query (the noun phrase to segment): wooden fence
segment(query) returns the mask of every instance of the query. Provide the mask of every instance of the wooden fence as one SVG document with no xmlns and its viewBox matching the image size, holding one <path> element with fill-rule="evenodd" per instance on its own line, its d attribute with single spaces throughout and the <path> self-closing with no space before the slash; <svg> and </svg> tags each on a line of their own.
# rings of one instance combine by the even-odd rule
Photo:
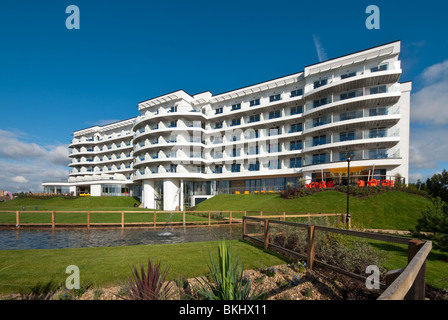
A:
<svg viewBox="0 0 448 320">
<path fill-rule="evenodd" d="M 50 228 L 54 229 L 58 227 L 68 228 L 72 227 L 101 228 L 150 227 L 166 227 L 167 225 L 176 226 L 199 225 L 208 226 L 226 224 L 241 224 L 244 216 L 271 218 L 277 218 L 284 221 L 288 218 L 303 218 L 322 217 L 337 216 L 339 222 L 344 221 L 344 215 L 339 214 L 313 213 L 275 212 L 251 211 L 230 211 L 224 210 L 202 211 L 149 211 L 145 210 L 123 211 L 77 211 L 73 210 L 67 211 L 29 211 L 23 210 L 19 211 L 5 210 L 0 210 L 0 213 L 15 213 L 15 223 L 0 223 L 0 227 L 7 228 L 18 228 L 22 227 L 31 228 Z M 29 222 L 23 223 L 20 216 L 25 213 L 30 214 L 51 213 L 51 222 L 45 223 L 33 223 Z M 121 222 L 117 223 L 105 222 L 92 222 L 91 215 L 96 213 L 121 214 Z M 82 223 L 57 222 L 57 216 L 61 213 L 85 214 L 86 222 Z M 148 215 L 152 217 L 152 221 L 138 222 L 127 221 L 126 214 L 139 214 L 139 213 Z M 163 221 L 163 219 L 158 219 L 157 216 L 167 214 L 182 215 L 182 221 Z M 206 221 L 186 219 L 186 215 L 198 215 L 207 219 Z"/>
<path fill-rule="evenodd" d="M 267 219 L 256 217 L 243 217 L 243 226 L 242 235 L 243 239 L 248 239 L 263 245 L 265 249 L 272 249 L 287 255 L 296 257 L 307 261 L 307 268 L 312 269 L 315 265 L 320 267 L 327 268 L 355 279 L 366 282 L 367 278 L 315 259 L 315 239 L 316 231 L 321 231 L 357 237 L 401 244 L 408 245 L 408 263 L 406 267 L 402 269 L 389 271 L 386 275 L 385 283 L 381 283 L 380 288 L 385 289 L 377 300 L 423 300 L 425 295 L 425 267 L 426 259 L 432 247 L 432 242 L 396 236 L 365 232 L 315 225 L 275 220 Z M 270 229 L 272 225 L 283 226 L 290 226 L 308 230 L 307 231 L 306 255 L 293 251 L 270 242 Z M 263 224 L 262 239 L 255 238 L 261 234 L 247 234 L 247 223 Z"/>
</svg>

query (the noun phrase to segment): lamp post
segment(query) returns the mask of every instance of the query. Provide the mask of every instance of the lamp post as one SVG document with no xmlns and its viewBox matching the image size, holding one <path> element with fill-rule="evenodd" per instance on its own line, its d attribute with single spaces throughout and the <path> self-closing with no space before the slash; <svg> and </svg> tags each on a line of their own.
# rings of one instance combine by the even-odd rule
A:
<svg viewBox="0 0 448 320">
<path fill-rule="evenodd" d="M 349 195 L 350 177 L 350 166 L 351 156 L 348 156 L 347 159 L 348 166 L 347 177 L 347 213 L 346 220 L 348 224 L 350 219 L 349 208 Z"/>
</svg>

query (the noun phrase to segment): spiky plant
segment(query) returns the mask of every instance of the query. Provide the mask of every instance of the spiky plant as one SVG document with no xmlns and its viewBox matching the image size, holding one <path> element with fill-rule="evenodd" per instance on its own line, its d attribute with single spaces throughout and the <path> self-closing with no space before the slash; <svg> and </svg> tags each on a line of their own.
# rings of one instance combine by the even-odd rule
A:
<svg viewBox="0 0 448 320">
<path fill-rule="evenodd" d="M 122 299 L 137 300 L 168 300 L 172 298 L 175 293 L 173 289 L 173 283 L 170 281 L 165 281 L 169 270 L 169 266 L 162 271 L 160 262 L 152 263 L 151 259 L 148 259 L 148 265 L 146 271 L 143 265 L 138 268 L 134 266 L 132 269 L 132 273 L 128 280 L 128 289 L 126 297 L 121 297 Z"/>
<path fill-rule="evenodd" d="M 203 277 L 199 284 L 198 293 L 201 298 L 208 300 L 251 300 L 260 299 L 264 294 L 258 290 L 251 290 L 251 282 L 247 279 L 243 277 L 243 267 L 239 257 L 239 255 L 233 264 L 231 247 L 230 243 L 226 243 L 222 241 L 218 245 L 218 262 L 216 263 L 211 253 L 210 254 L 210 263 L 209 267 L 210 273 L 207 278 Z"/>
</svg>

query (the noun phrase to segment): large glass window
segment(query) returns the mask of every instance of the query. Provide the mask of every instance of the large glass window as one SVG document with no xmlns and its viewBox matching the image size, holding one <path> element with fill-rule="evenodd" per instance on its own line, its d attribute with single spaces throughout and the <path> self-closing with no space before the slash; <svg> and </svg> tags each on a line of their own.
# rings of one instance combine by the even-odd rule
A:
<svg viewBox="0 0 448 320">
<path fill-rule="evenodd" d="M 373 94 L 386 93 L 387 91 L 386 85 L 380 85 L 382 86 L 372 87 L 370 89 L 370 94 Z"/>
<path fill-rule="evenodd" d="M 369 138 L 377 138 L 386 137 L 387 135 L 387 129 L 385 128 L 376 128 L 374 129 L 370 129 L 369 134 Z"/>
<path fill-rule="evenodd" d="M 241 104 L 240 103 L 232 105 L 231 109 L 232 111 L 241 109 Z"/>
<path fill-rule="evenodd" d="M 237 164 L 235 163 L 231 165 L 231 172 L 240 172 L 240 170 L 241 164 Z"/>
<path fill-rule="evenodd" d="M 259 161 L 255 162 L 257 163 L 250 163 L 249 165 L 249 169 L 247 170 L 252 171 L 259 171 L 260 169 Z"/>
<path fill-rule="evenodd" d="M 290 129 L 289 133 L 293 133 L 302 131 L 303 129 L 302 123 L 296 123 L 298 124 L 292 124 L 290 127 Z"/>
<path fill-rule="evenodd" d="M 327 98 L 320 98 L 322 99 L 314 100 L 313 103 L 313 107 L 315 108 L 326 104 L 330 102 L 329 101 Z"/>
<path fill-rule="evenodd" d="M 251 123 L 260 121 L 260 114 L 255 114 L 257 115 L 251 115 L 249 118 L 249 123 Z"/>
<path fill-rule="evenodd" d="M 327 158 L 325 153 L 321 154 L 313 154 L 312 159 L 312 164 L 318 164 L 325 163 L 327 162 Z"/>
<path fill-rule="evenodd" d="M 296 141 L 291 141 L 290 144 L 290 149 L 288 149 L 292 151 L 295 150 L 299 150 L 303 149 L 303 147 L 302 140 L 298 140 Z"/>
</svg>

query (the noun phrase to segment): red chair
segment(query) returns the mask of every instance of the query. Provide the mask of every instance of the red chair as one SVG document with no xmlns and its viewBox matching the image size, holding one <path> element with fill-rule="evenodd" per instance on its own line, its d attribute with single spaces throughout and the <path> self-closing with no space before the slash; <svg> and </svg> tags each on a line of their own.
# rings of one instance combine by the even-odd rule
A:
<svg viewBox="0 0 448 320">
<path fill-rule="evenodd" d="M 305 184 L 306 188 L 310 188 L 310 184 Z"/>
<path fill-rule="evenodd" d="M 390 186 L 390 181 L 391 180 L 386 179 L 382 180 L 382 186 Z"/>
<path fill-rule="evenodd" d="M 320 188 L 326 188 L 326 182 L 325 181 L 321 181 L 320 184 Z"/>
<path fill-rule="evenodd" d="M 326 184 L 326 185 L 328 188 L 332 188 L 334 185 L 334 181 L 328 181 Z"/>
<path fill-rule="evenodd" d="M 374 179 L 371 179 L 368 183 L 369 186 L 378 186 L 378 180 Z"/>
<path fill-rule="evenodd" d="M 357 183 L 359 187 L 364 187 L 365 186 L 365 182 L 362 180 L 358 180 Z"/>
</svg>

